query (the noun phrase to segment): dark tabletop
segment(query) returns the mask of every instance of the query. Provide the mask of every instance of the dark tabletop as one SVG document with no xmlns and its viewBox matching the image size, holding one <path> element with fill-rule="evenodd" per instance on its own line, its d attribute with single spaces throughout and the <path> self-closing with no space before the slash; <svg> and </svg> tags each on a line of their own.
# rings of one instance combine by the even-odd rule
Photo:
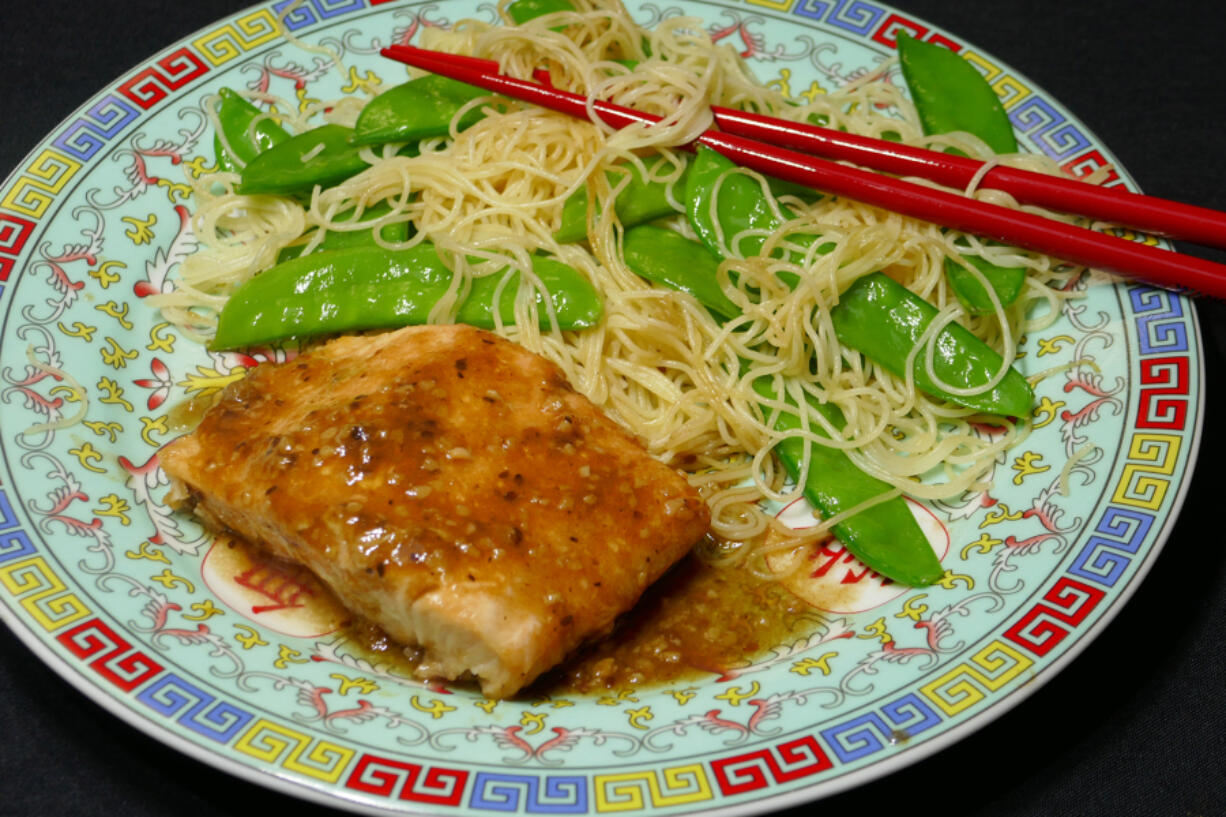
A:
<svg viewBox="0 0 1226 817">
<path fill-rule="evenodd" d="M 1175 817 L 1226 815 L 1226 652 L 1217 641 L 1226 620 L 1226 549 L 1221 531 L 1223 433 L 1211 419 L 1226 407 L 1220 381 L 1226 347 L 1226 308 L 1217 302 L 1197 304 L 1205 340 L 1205 425 L 1199 462 L 1178 524 L 1155 567 L 1123 611 L 1071 665 L 1015 709 L 959 743 L 885 779 L 821 802 L 825 814 L 906 813 L 925 803 L 944 815 L 1171 815 Z M 909 14 L 937 24 L 1019 70 L 1069 108 L 1109 146 L 1146 192 L 1226 210 L 1222 99 L 1226 99 L 1221 6 L 1208 0 L 1160 3 L 1036 0 L 973 4 L 912 0 L 894 4 Z M 335 812 L 239 781 L 178 753 L 122 723 L 61 680 L 6 629 L 0 626 L 0 815 L 142 815 L 331 814 Z M 6 176 L 39 141 L 88 98 L 163 47 L 246 4 L 221 0 L 96 0 L 89 4 L 9 3 L 0 30 L 0 177 Z M 1226 253 L 1200 253 L 1223 262 Z"/>
</svg>

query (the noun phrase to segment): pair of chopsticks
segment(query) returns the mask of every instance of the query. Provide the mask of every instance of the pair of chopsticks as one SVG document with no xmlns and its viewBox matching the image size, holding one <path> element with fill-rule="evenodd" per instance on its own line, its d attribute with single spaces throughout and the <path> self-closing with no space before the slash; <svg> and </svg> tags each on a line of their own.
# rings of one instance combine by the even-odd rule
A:
<svg viewBox="0 0 1226 817">
<path fill-rule="evenodd" d="M 1128 240 L 839 163 L 846 160 L 885 173 L 923 177 L 949 187 L 967 187 L 984 168 L 980 161 L 715 106 L 711 108 L 719 130 L 708 130 L 696 141 L 755 171 L 939 225 L 1171 289 L 1226 299 L 1226 265 Z M 979 185 L 1009 192 L 1018 201 L 1209 246 L 1226 247 L 1226 214 L 1186 204 L 995 165 L 983 173 Z M 383 56 L 510 97 L 585 119 L 590 117 L 587 98 L 552 87 L 543 71 L 534 72 L 540 82 L 504 76 L 496 62 L 395 44 L 380 51 Z M 655 123 L 660 117 L 594 99 L 590 108 L 608 125 L 618 129 L 634 123 Z"/>
</svg>

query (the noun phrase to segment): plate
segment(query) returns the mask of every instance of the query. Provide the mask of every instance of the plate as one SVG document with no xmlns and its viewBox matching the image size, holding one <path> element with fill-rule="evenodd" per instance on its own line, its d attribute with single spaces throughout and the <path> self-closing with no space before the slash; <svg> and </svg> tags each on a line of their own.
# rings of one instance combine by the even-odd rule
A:
<svg viewBox="0 0 1226 817">
<path fill-rule="evenodd" d="M 210 357 L 165 325 L 142 302 L 190 248 L 180 174 L 208 162 L 212 148 L 199 101 L 219 86 L 267 81 L 287 97 L 301 81 L 304 94 L 323 99 L 339 90 L 336 76 L 276 35 L 273 6 L 256 6 L 176 43 L 111 84 L 47 137 L 0 188 L 0 419 L 0 608 L 7 623 L 55 670 L 128 722 L 194 757 L 265 785 L 353 810 L 453 813 L 752 812 L 828 795 L 908 764 L 982 727 L 1049 679 L 1101 629 L 1144 577 L 1170 527 L 1191 472 L 1201 422 L 1200 336 L 1187 300 L 1142 286 L 1097 289 L 1080 309 L 1027 341 L 1025 365 L 1033 371 L 1089 358 L 1095 362 L 1041 384 L 1035 434 L 998 464 L 996 488 L 972 502 L 931 508 L 949 533 L 949 581 L 938 587 L 900 593 L 877 587 L 869 607 L 836 611 L 803 643 L 786 645 L 736 675 L 677 688 L 492 705 L 464 690 L 422 687 L 365 662 L 340 639 L 299 629 L 301 616 L 269 622 L 273 607 L 296 602 L 253 573 L 237 585 L 272 597 L 256 603 L 219 583 L 209 541 L 190 522 L 164 513 L 155 452 L 172 434 L 171 406 L 219 385 L 248 361 Z M 1046 153 L 1076 173 L 1111 161 L 1111 156 L 1077 120 L 1019 73 L 943 31 L 871 2 L 782 4 L 644 3 L 640 20 L 676 9 L 701 16 L 717 35 L 747 51 L 761 78 L 788 82 L 794 93 L 847 80 L 887 56 L 899 26 L 954 47 L 990 76 L 1027 149 Z M 391 82 L 403 75 L 373 54 L 378 44 L 417 26 L 491 14 L 488 4 L 316 2 L 289 14 L 295 36 L 341 48 L 348 63 Z M 872 582 L 831 552 L 819 568 L 838 582 Z M 1092 445 L 1069 475 L 1069 495 L 1060 492 L 1063 462 Z M 49 419 L 76 419 L 54 432 L 36 429 Z"/>
</svg>

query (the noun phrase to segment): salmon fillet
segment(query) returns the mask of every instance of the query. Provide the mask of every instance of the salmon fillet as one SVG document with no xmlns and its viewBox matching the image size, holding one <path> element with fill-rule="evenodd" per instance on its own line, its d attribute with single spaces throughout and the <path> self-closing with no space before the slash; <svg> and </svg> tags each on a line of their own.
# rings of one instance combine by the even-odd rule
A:
<svg viewBox="0 0 1226 817">
<path fill-rule="evenodd" d="M 169 499 L 218 530 L 227 530 L 314 571 L 350 610 L 380 625 L 393 639 L 423 649 L 419 676 L 448 679 L 475 676 L 488 697 L 511 696 L 587 639 L 604 634 L 653 582 L 704 534 L 710 521 L 706 505 L 681 474 L 648 456 L 639 443 L 571 388 L 558 366 L 494 334 L 465 326 L 425 326 L 376 335 L 341 337 L 283 364 L 262 364 L 228 388 L 195 430 L 163 447 L 159 462 L 173 484 Z"/>
</svg>

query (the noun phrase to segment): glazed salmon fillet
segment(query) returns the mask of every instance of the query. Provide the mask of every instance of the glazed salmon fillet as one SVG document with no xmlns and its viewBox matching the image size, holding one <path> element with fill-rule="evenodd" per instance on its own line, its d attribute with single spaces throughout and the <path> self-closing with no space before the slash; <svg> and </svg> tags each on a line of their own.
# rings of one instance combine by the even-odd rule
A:
<svg viewBox="0 0 1226 817">
<path fill-rule="evenodd" d="M 422 650 L 421 677 L 451 679 L 475 675 L 487 697 L 511 696 L 586 640 L 608 632 L 616 617 L 705 534 L 710 520 L 706 505 L 680 473 L 650 457 L 640 444 L 573 389 L 555 364 L 489 332 L 463 326 L 429 326 L 332 340 L 284 364 L 264 363 L 230 386 L 193 432 L 166 445 L 159 460 L 173 486 L 169 499 L 217 530 L 230 531 L 280 557 L 307 566 L 326 583 L 348 609 L 379 625 L 394 639 Z"/>
</svg>

